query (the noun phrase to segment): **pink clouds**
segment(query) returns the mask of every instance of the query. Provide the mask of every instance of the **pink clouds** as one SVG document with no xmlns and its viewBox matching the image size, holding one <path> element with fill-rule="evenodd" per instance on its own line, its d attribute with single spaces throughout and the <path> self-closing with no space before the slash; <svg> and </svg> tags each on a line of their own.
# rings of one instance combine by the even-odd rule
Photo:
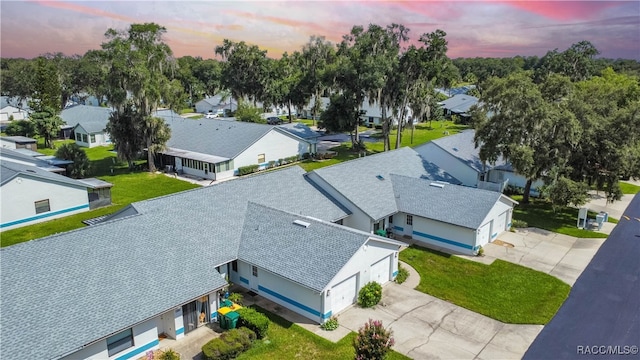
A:
<svg viewBox="0 0 640 360">
<path fill-rule="evenodd" d="M 611 7 L 614 7 L 623 2 L 605 1 L 530 1 L 505 1 L 504 4 L 555 20 L 585 20 L 594 18 L 604 10 Z"/>
</svg>

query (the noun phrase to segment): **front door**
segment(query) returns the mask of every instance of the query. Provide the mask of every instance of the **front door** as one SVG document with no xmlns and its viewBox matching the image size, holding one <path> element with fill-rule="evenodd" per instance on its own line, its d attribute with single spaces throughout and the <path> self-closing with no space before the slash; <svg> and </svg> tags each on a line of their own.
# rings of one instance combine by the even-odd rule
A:
<svg viewBox="0 0 640 360">
<path fill-rule="evenodd" d="M 252 274 L 250 277 L 250 289 L 256 291 L 257 293 L 259 284 L 258 278 L 259 276 L 258 269 L 256 266 L 252 266 Z"/>
</svg>

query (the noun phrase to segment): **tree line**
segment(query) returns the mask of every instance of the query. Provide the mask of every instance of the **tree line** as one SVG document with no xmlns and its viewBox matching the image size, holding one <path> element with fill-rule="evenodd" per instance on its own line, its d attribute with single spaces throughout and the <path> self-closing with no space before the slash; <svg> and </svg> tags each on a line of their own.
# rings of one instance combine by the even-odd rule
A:
<svg viewBox="0 0 640 360">
<path fill-rule="evenodd" d="M 474 110 L 473 117 L 482 158 L 489 163 L 502 156 L 531 181 L 545 177 L 552 179 L 551 184 L 573 189 L 586 181 L 613 190 L 619 176 L 639 176 L 638 78 L 640 63 L 633 60 L 597 59 L 598 51 L 588 40 L 580 42 L 563 51 L 552 50 L 542 57 L 484 58 L 449 59 L 446 33 L 441 30 L 421 34 L 412 43 L 410 30 L 401 24 L 356 26 L 337 43 L 331 43 L 321 36 L 312 36 L 302 48 L 274 59 L 256 45 L 226 39 L 211 50 L 220 60 L 187 56 L 176 58 L 162 37 L 167 30 L 157 23 L 131 24 L 127 29 L 107 29 L 101 49 L 89 51 L 83 55 L 46 54 L 34 59 L 0 59 L 2 95 L 32 99 L 34 130 L 50 145 L 60 123 L 59 113 L 73 96 L 93 95 L 104 105 L 114 108 L 108 127 L 119 157 L 131 164 L 143 149 L 148 149 L 149 169 L 154 170 L 154 154 L 162 149 L 170 136 L 170 130 L 162 120 L 152 115 L 160 107 L 183 109 L 206 97 L 221 93 L 255 105 L 280 106 L 287 109 L 291 121 L 297 109 L 312 103 L 313 119 L 320 119 L 319 125 L 331 131 L 350 132 L 354 150 L 362 150 L 358 132 L 362 102 L 379 105 L 382 112 L 382 133 L 386 151 L 392 148 L 391 128 L 398 127 L 395 148 L 400 146 L 403 128 L 438 116 L 436 88 L 468 83 L 476 84 L 475 93 L 483 105 Z M 322 95 L 330 95 L 330 106 L 323 110 L 319 100 Z"/>
</svg>

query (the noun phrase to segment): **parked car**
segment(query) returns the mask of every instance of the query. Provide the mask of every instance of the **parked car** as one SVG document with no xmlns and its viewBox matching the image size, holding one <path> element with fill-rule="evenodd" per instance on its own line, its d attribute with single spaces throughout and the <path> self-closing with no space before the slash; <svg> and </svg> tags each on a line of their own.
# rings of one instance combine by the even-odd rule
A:
<svg viewBox="0 0 640 360">
<path fill-rule="evenodd" d="M 214 113 L 207 113 L 205 116 L 205 118 L 210 119 L 217 118 L 218 116 L 218 114 Z"/>
<path fill-rule="evenodd" d="M 267 120 L 267 124 L 273 125 L 277 125 L 282 123 L 283 122 L 282 119 L 281 119 L 277 117 L 268 117 Z"/>
</svg>

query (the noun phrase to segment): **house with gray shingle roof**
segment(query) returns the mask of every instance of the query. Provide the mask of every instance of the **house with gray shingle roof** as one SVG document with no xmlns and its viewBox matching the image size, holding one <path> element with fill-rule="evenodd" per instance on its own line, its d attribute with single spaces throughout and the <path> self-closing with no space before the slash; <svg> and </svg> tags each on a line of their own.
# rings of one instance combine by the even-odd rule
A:
<svg viewBox="0 0 640 360">
<path fill-rule="evenodd" d="M 502 233 L 508 230 L 511 226 L 513 207 L 517 202 L 498 192 L 473 188 L 436 181 L 414 178 L 391 174 L 391 180 L 398 213 L 393 217 L 393 230 L 395 234 L 411 237 L 415 243 L 456 253 L 475 254 L 480 247 L 494 240 Z"/>
<path fill-rule="evenodd" d="M 161 152 L 162 166 L 168 166 L 186 174 L 206 179 L 217 180 L 228 178 L 237 174 L 237 169 L 244 166 L 257 165 L 262 169 L 268 167 L 271 162 L 276 163 L 287 157 L 300 157 L 305 153 L 310 153 L 313 149 L 311 140 L 304 139 L 293 132 L 276 126 L 230 120 L 206 119 L 174 119 L 166 121 L 171 129 L 171 137 L 166 145 L 166 149 Z"/>
<path fill-rule="evenodd" d="M 438 103 L 444 110 L 445 116 L 450 117 L 453 115 L 459 116 L 467 121 L 471 118 L 469 112 L 472 106 L 478 104 L 479 100 L 478 98 L 470 95 L 464 94 L 457 94 L 445 100 Z"/>
<path fill-rule="evenodd" d="M 216 318 L 225 278 L 312 320 L 320 323 L 354 303 L 359 289 L 369 281 L 388 282 L 397 274 L 397 255 L 402 243 L 336 224 L 350 213 L 302 176 L 305 171 L 298 167 L 284 169 L 135 203 L 105 221 L 93 226 L 19 244 L 1 249 L 2 320 L 0 350 L 6 358 L 23 357 L 57 359 L 112 358 L 138 358 L 149 350 L 158 349 L 161 336 L 179 339 Z M 33 299 L 45 300 L 46 311 L 25 311 L 33 307 Z"/>
<path fill-rule="evenodd" d="M 208 97 L 204 99 L 197 102 L 194 107 L 196 112 L 204 114 L 210 114 L 208 113 L 218 114 L 221 116 L 225 115 L 225 113 L 235 112 L 238 107 L 237 101 L 231 97 L 227 97 L 223 98 L 222 94 L 217 94 L 217 95 Z"/>
<path fill-rule="evenodd" d="M 391 227 L 389 221 L 398 210 L 395 203 L 393 189 L 390 179 L 390 174 L 397 174 L 417 178 L 424 178 L 455 183 L 459 183 L 458 180 L 435 165 L 421 158 L 419 154 L 409 147 L 405 147 L 395 150 L 381 153 L 318 169 L 306 174 L 307 178 L 326 191 L 332 196 L 342 202 L 353 214 L 343 221 L 345 225 L 369 232 Z"/>
<path fill-rule="evenodd" d="M 66 108 L 60 112 L 60 116 L 66 123 L 67 127 L 71 127 L 74 134 L 74 138 L 79 146 L 88 147 L 111 145 L 111 140 L 109 135 L 106 131 L 106 127 L 110 116 L 113 110 L 109 108 L 86 105 L 75 105 Z"/>
<path fill-rule="evenodd" d="M 525 177 L 515 172 L 511 166 L 504 158 L 499 157 L 494 164 L 483 163 L 480 157 L 480 148 L 475 146 L 475 131 L 471 129 L 456 134 L 440 138 L 421 145 L 414 148 L 422 157 L 442 168 L 458 179 L 466 186 L 483 188 L 501 192 L 507 185 L 524 188 L 526 181 Z M 539 180 L 532 185 L 532 193 L 544 183 Z"/>
</svg>

